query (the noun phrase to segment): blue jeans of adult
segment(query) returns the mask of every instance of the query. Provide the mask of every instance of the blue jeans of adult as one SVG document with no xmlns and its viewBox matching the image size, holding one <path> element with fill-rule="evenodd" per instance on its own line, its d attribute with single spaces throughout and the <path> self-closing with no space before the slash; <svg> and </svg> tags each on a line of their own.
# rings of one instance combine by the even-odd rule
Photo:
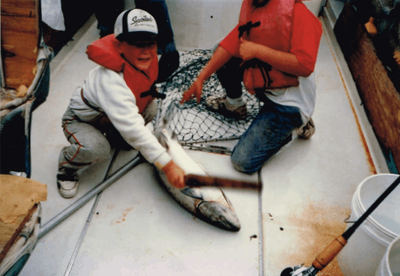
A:
<svg viewBox="0 0 400 276">
<path fill-rule="evenodd" d="M 170 53 L 176 51 L 172 26 L 170 20 L 167 6 L 164 0 L 135 0 L 135 7 L 147 11 L 156 19 L 159 33 L 158 46 L 158 54 Z M 124 0 L 97 0 L 95 7 L 95 14 L 98 21 L 98 28 L 102 37 L 114 32 L 114 24 L 117 17 L 124 10 Z"/>
<path fill-rule="evenodd" d="M 124 0 L 97 0 L 94 6 L 94 11 L 98 22 L 97 27 L 100 31 L 100 36 L 102 37 L 114 33 L 114 25 L 116 20 L 118 16 L 124 9 Z"/>
<path fill-rule="evenodd" d="M 286 144 L 292 140 L 292 132 L 303 124 L 299 108 L 292 106 L 286 106 L 278 104 L 272 101 L 262 92 L 260 99 L 263 103 L 263 105 L 251 124 L 241 137 L 234 149 L 231 155 L 231 162 L 238 171 L 250 174 L 257 172 L 264 164 Z M 243 75 L 243 71 L 240 67 L 241 59 L 232 58 L 227 64 L 217 71 L 217 75 L 226 92 L 227 96 L 234 99 L 242 96 L 242 87 L 241 83 Z"/>
<path fill-rule="evenodd" d="M 170 20 L 167 6 L 164 0 L 135 0 L 136 7 L 144 10 L 148 12 L 153 15 L 157 22 L 159 34 L 158 47 L 158 54 L 162 54 L 169 53 L 176 51 L 173 32 L 172 27 Z"/>
</svg>

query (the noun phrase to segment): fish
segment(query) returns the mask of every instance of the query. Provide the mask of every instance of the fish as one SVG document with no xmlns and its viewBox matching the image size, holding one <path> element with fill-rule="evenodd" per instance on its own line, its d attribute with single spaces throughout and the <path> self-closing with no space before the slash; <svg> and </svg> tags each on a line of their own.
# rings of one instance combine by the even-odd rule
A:
<svg viewBox="0 0 400 276">
<path fill-rule="evenodd" d="M 175 188 L 168 180 L 165 174 L 161 169 L 156 169 L 163 185 L 171 196 L 185 209 L 197 217 L 210 224 L 225 230 L 236 232 L 240 230 L 241 225 L 231 202 L 225 194 L 220 188 L 212 187 L 186 187 L 182 189 Z M 164 146 L 169 154 L 172 158 L 173 162 L 183 169 L 186 174 L 191 174 L 207 176 L 206 172 L 190 157 L 180 144 L 175 133 L 167 128 L 168 122 L 166 115 L 162 124 L 155 128 L 154 134 L 162 146 Z"/>
</svg>

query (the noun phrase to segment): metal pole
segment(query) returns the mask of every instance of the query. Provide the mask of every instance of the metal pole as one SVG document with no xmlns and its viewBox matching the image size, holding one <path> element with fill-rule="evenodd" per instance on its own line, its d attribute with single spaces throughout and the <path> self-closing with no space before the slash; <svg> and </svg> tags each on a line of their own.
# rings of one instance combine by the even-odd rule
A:
<svg viewBox="0 0 400 276">
<path fill-rule="evenodd" d="M 65 273 L 64 276 L 66 276 L 70 275 L 70 273 L 74 264 L 76 258 L 79 252 L 81 246 L 85 237 L 87 231 L 89 227 L 91 220 L 100 200 L 102 192 L 99 192 L 96 197 L 93 205 L 85 224 L 77 243 L 72 256 L 68 265 Z M 103 181 L 105 181 L 109 175 L 109 174 L 120 149 L 119 148 L 115 148 L 113 155 L 110 161 L 107 169 L 105 175 L 104 173 Z"/>
<path fill-rule="evenodd" d="M 91 220 L 94 214 L 101 197 L 102 192 L 100 192 L 97 196 L 91 210 L 84 227 L 82 231 L 70 260 L 65 273 L 64 276 L 69 276 L 72 270 L 75 261 L 86 234 L 88 230 Z"/>
<path fill-rule="evenodd" d="M 42 226 L 38 236 L 38 239 L 42 238 L 45 235 L 64 220 L 72 214 L 79 209 L 100 192 L 107 188 L 109 186 L 133 168 L 144 159 L 142 157 L 140 154 L 134 158 L 104 181 L 99 184 L 92 189 L 71 205 L 65 209 L 57 215 L 44 225 Z"/>
</svg>

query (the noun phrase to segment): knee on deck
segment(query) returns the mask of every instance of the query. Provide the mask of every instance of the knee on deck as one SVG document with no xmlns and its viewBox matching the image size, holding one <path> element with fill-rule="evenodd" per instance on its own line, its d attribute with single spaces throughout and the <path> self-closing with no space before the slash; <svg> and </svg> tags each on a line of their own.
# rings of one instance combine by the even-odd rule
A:
<svg viewBox="0 0 400 276">
<path fill-rule="evenodd" d="M 261 167 L 263 165 L 256 164 L 250 160 L 248 159 L 239 158 L 235 155 L 232 155 L 231 158 L 231 162 L 236 170 L 243 173 L 249 174 L 253 174 L 258 171 Z"/>
</svg>

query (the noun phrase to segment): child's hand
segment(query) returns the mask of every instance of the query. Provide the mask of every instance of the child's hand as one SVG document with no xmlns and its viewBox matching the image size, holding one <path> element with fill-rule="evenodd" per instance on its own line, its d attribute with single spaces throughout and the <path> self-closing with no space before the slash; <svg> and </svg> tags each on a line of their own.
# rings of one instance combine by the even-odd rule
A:
<svg viewBox="0 0 400 276">
<path fill-rule="evenodd" d="M 257 58 L 257 48 L 258 44 L 248 41 L 242 38 L 240 40 L 239 53 L 243 61 L 247 61 L 252 59 Z"/>
<path fill-rule="evenodd" d="M 180 100 L 180 104 L 182 104 L 186 101 L 193 99 L 195 96 L 196 98 L 198 103 L 200 103 L 203 85 L 201 80 L 196 80 L 188 90 L 184 93 L 181 102 Z"/>
<path fill-rule="evenodd" d="M 182 169 L 171 160 L 168 164 L 164 166 L 163 170 L 169 182 L 176 188 L 181 189 L 185 187 L 184 177 L 185 173 Z"/>
</svg>

